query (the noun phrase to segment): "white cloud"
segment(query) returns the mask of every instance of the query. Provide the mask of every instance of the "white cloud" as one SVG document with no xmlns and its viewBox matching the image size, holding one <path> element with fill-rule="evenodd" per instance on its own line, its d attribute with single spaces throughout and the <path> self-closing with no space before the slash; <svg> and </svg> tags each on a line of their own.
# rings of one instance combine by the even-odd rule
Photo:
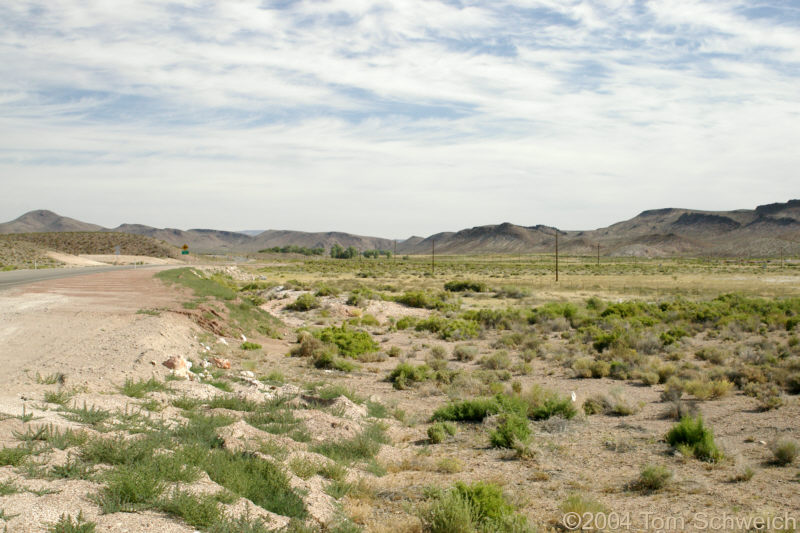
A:
<svg viewBox="0 0 800 533">
<path fill-rule="evenodd" d="M 21 0 L 0 8 L 0 174 L 6 192 L 0 206 L 7 220 L 26 208 L 51 207 L 68 215 L 110 225 L 125 221 L 185 227 L 332 229 L 398 236 L 504 221 L 591 229 L 647 208 L 673 204 L 704 208 L 746 207 L 795 196 L 800 95 L 797 70 L 800 30 L 766 19 L 745 19 L 741 2 L 658 1 L 642 5 L 628 0 L 470 2 L 464 7 L 431 0 L 380 2 L 342 0 L 298 2 L 279 10 L 264 9 L 259 1 L 109 3 L 100 0 L 39 5 Z"/>
</svg>

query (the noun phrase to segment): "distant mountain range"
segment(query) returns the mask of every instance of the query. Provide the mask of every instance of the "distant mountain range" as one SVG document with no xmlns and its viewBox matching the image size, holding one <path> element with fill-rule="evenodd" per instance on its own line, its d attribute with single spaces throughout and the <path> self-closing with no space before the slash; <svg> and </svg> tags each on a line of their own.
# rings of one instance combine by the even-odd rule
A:
<svg viewBox="0 0 800 533">
<path fill-rule="evenodd" d="M 738 257 L 747 256 L 776 256 L 781 254 L 800 255 L 800 199 L 786 202 L 763 205 L 751 210 L 745 209 L 719 212 L 672 208 L 645 211 L 633 218 L 601 229 L 582 231 L 565 231 L 546 226 L 520 226 L 508 223 L 480 226 L 455 232 L 445 232 L 425 237 L 415 236 L 397 243 L 397 252 L 404 254 L 428 254 L 435 243 L 436 252 L 443 254 L 520 253 L 551 252 L 554 248 L 556 231 L 559 236 L 559 249 L 566 254 L 595 254 L 599 244 L 602 255 L 625 256 L 690 256 L 705 255 Z M 136 224 L 124 224 L 114 228 L 105 228 L 58 215 L 50 211 L 41 210 L 29 212 L 14 220 L 0 225 L 0 234 L 44 232 L 120 232 L 148 236 L 176 246 L 188 245 L 192 251 L 204 253 L 249 252 L 290 245 L 312 248 L 321 247 L 328 249 L 335 244 L 345 247 L 353 246 L 361 250 L 374 249 L 394 250 L 395 240 L 336 232 L 311 233 L 285 230 L 277 230 L 232 232 L 208 229 L 162 229 Z"/>
</svg>

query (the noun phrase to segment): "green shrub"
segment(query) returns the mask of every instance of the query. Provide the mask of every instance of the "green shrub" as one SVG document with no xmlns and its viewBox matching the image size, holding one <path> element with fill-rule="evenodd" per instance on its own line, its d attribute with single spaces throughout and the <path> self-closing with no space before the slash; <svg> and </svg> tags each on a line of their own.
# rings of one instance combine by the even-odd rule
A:
<svg viewBox="0 0 800 533">
<path fill-rule="evenodd" d="M 439 408 L 433 414 L 432 419 L 436 421 L 454 421 L 479 422 L 488 416 L 496 414 L 500 411 L 500 406 L 495 398 L 487 397 L 482 398 L 476 398 L 459 402 L 455 402 Z"/>
<path fill-rule="evenodd" d="M 695 380 L 690 380 L 684 384 L 685 391 L 700 400 L 705 400 L 721 398 L 727 395 L 733 387 L 732 383 L 725 379 L 720 380 L 707 381 Z"/>
<path fill-rule="evenodd" d="M 791 394 L 800 394 L 800 372 L 796 372 L 787 377 L 785 384 L 786 391 Z"/>
<path fill-rule="evenodd" d="M 395 301 L 409 307 L 429 309 L 434 309 L 442 311 L 451 310 L 456 310 L 460 305 L 457 300 L 451 300 L 449 296 L 445 293 L 435 295 L 425 291 L 409 291 L 395 298 Z"/>
<path fill-rule="evenodd" d="M 387 378 L 393 385 L 397 389 L 404 389 L 413 384 L 431 379 L 432 375 L 431 368 L 424 364 L 418 366 L 414 366 L 408 363 L 399 363 L 392 371 Z"/>
<path fill-rule="evenodd" d="M 431 355 L 434 359 L 444 359 L 446 355 L 446 351 L 444 347 L 440 345 L 435 345 L 430 349 Z"/>
<path fill-rule="evenodd" d="M 258 350 L 262 348 L 262 345 L 259 344 L 254 342 L 246 341 L 240 345 L 241 350 L 249 351 Z"/>
<path fill-rule="evenodd" d="M 572 419 L 577 414 L 577 410 L 572 402 L 570 397 L 563 396 L 554 391 L 545 389 L 535 385 L 528 391 L 518 397 L 527 405 L 527 416 L 535 420 L 544 420 L 554 416 L 559 416 L 565 419 Z"/>
<path fill-rule="evenodd" d="M 303 312 L 311 310 L 320 307 L 320 302 L 316 297 L 309 293 L 304 293 L 299 296 L 294 302 L 286 306 L 286 309 Z"/>
<path fill-rule="evenodd" d="M 348 329 L 345 323 L 340 327 L 332 326 L 315 332 L 314 336 L 324 342 L 332 344 L 337 346 L 341 355 L 354 358 L 365 353 L 377 351 L 379 347 L 372 338 L 368 332 L 364 331 Z"/>
<path fill-rule="evenodd" d="M 518 415 L 514 413 L 508 413 L 500 415 L 497 427 L 490 432 L 490 442 L 494 447 L 507 448 L 512 448 L 518 444 L 524 444 L 528 441 L 531 432 L 527 418 Z"/>
<path fill-rule="evenodd" d="M 305 331 L 298 336 L 298 344 L 290 350 L 290 355 L 294 357 L 314 357 L 326 352 L 331 351 L 335 354 L 338 353 L 338 349 L 334 346 L 325 343 Z"/>
<path fill-rule="evenodd" d="M 590 357 L 584 357 L 578 359 L 573 363 L 572 368 L 575 373 L 576 377 L 583 378 L 601 378 L 609 376 L 611 366 L 609 362 L 601 360 L 595 360 Z"/>
<path fill-rule="evenodd" d="M 479 325 L 476 321 L 460 319 L 461 318 L 450 319 L 440 316 L 432 316 L 427 319 L 417 322 L 414 328 L 418 331 L 429 331 L 433 333 L 438 333 L 441 338 L 447 340 L 463 340 L 475 338 L 479 335 Z"/>
<path fill-rule="evenodd" d="M 429 440 L 433 444 L 437 444 L 442 442 L 448 438 L 446 437 L 455 435 L 457 431 L 457 426 L 451 422 L 436 422 L 428 428 L 427 432 Z"/>
<path fill-rule="evenodd" d="M 455 491 L 448 491 L 435 498 L 430 504 L 421 511 L 420 518 L 424 526 L 424 531 L 431 533 L 474 533 L 476 530 L 472 515 L 470 503 Z"/>
<path fill-rule="evenodd" d="M 485 283 L 476 281 L 464 280 L 456 280 L 445 283 L 444 288 L 446 291 L 453 292 L 486 292 L 488 288 Z"/>
<path fill-rule="evenodd" d="M 483 532 L 504 533 L 531 533 L 536 530 L 529 525 L 525 517 L 515 512 L 513 507 L 504 496 L 500 487 L 490 483 L 479 482 L 469 485 L 460 482 L 448 491 L 435 491 L 431 502 L 420 514 L 424 530 L 433 533 L 468 533 Z"/>
<path fill-rule="evenodd" d="M 337 296 L 340 292 L 339 288 L 326 284 L 320 284 L 317 288 L 315 296 L 321 297 L 332 296 Z"/>
<path fill-rule="evenodd" d="M 455 487 L 455 491 L 468 501 L 472 510 L 472 515 L 476 522 L 482 522 L 486 520 L 498 520 L 513 512 L 513 507 L 508 503 L 503 494 L 501 488 L 494 484 L 480 481 L 470 485 L 460 482 L 456 483 Z"/>
<path fill-rule="evenodd" d="M 640 371 L 635 374 L 635 377 L 641 381 L 643 385 L 647 386 L 651 386 L 660 383 L 660 377 L 657 372 L 645 371 Z"/>
<path fill-rule="evenodd" d="M 525 298 L 531 295 L 531 290 L 527 288 L 523 287 L 506 285 L 499 288 L 495 290 L 496 297 L 501 298 L 520 299 Z"/>
<path fill-rule="evenodd" d="M 800 445 L 797 441 L 790 439 L 781 439 L 771 444 L 770 448 L 774 456 L 774 461 L 776 465 L 785 466 L 791 464 L 800 453 Z"/>
<path fill-rule="evenodd" d="M 490 355 L 483 357 L 480 362 L 482 367 L 489 370 L 499 370 L 508 369 L 511 365 L 511 359 L 508 353 L 504 350 L 500 350 Z"/>
<path fill-rule="evenodd" d="M 721 459 L 723 455 L 714 442 L 713 432 L 709 428 L 705 427 L 701 415 L 696 418 L 684 417 L 666 434 L 666 439 L 669 444 L 674 447 L 683 447 L 698 459 L 715 462 Z"/>
<path fill-rule="evenodd" d="M 413 327 L 415 327 L 419 320 L 415 317 L 411 316 L 404 316 L 397 320 L 395 326 L 397 330 L 404 330 Z"/>
<path fill-rule="evenodd" d="M 582 409 L 587 416 L 606 413 L 610 408 L 606 398 L 601 395 L 596 395 L 585 400 L 582 405 Z"/>
<path fill-rule="evenodd" d="M 359 367 L 356 364 L 349 360 L 336 356 L 334 351 L 326 351 L 314 356 L 312 359 L 312 363 L 315 368 L 322 369 L 337 370 L 343 372 L 350 372 Z"/>
<path fill-rule="evenodd" d="M 477 356 L 478 352 L 478 347 L 473 345 L 462 344 L 456 345 L 453 349 L 453 355 L 456 360 L 461 361 L 471 361 Z"/>
</svg>

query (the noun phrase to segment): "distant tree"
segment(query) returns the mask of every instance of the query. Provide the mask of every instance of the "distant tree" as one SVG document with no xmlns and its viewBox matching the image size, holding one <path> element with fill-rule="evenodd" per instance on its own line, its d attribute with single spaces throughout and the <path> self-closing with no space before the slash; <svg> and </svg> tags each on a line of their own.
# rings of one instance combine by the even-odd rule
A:
<svg viewBox="0 0 800 533">
<path fill-rule="evenodd" d="M 337 243 L 331 247 L 330 254 L 331 258 L 342 258 L 344 251 L 343 247 Z"/>
<path fill-rule="evenodd" d="M 367 250 L 361 253 L 366 258 L 377 258 L 381 256 L 392 257 L 392 252 L 385 250 L 374 249 L 372 250 Z"/>
</svg>

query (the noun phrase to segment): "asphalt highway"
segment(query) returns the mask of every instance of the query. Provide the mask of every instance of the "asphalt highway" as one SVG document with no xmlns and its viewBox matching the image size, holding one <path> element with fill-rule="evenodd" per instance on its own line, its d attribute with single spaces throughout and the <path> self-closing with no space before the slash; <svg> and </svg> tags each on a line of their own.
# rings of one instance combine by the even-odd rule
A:
<svg viewBox="0 0 800 533">
<path fill-rule="evenodd" d="M 0 272 L 0 291 L 14 287 L 36 282 L 40 281 L 86 275 L 96 273 L 120 270 L 150 268 L 161 265 L 127 265 L 123 266 L 105 266 L 89 267 L 67 268 L 53 268 L 30 270 L 17 270 L 5 272 Z"/>
</svg>

